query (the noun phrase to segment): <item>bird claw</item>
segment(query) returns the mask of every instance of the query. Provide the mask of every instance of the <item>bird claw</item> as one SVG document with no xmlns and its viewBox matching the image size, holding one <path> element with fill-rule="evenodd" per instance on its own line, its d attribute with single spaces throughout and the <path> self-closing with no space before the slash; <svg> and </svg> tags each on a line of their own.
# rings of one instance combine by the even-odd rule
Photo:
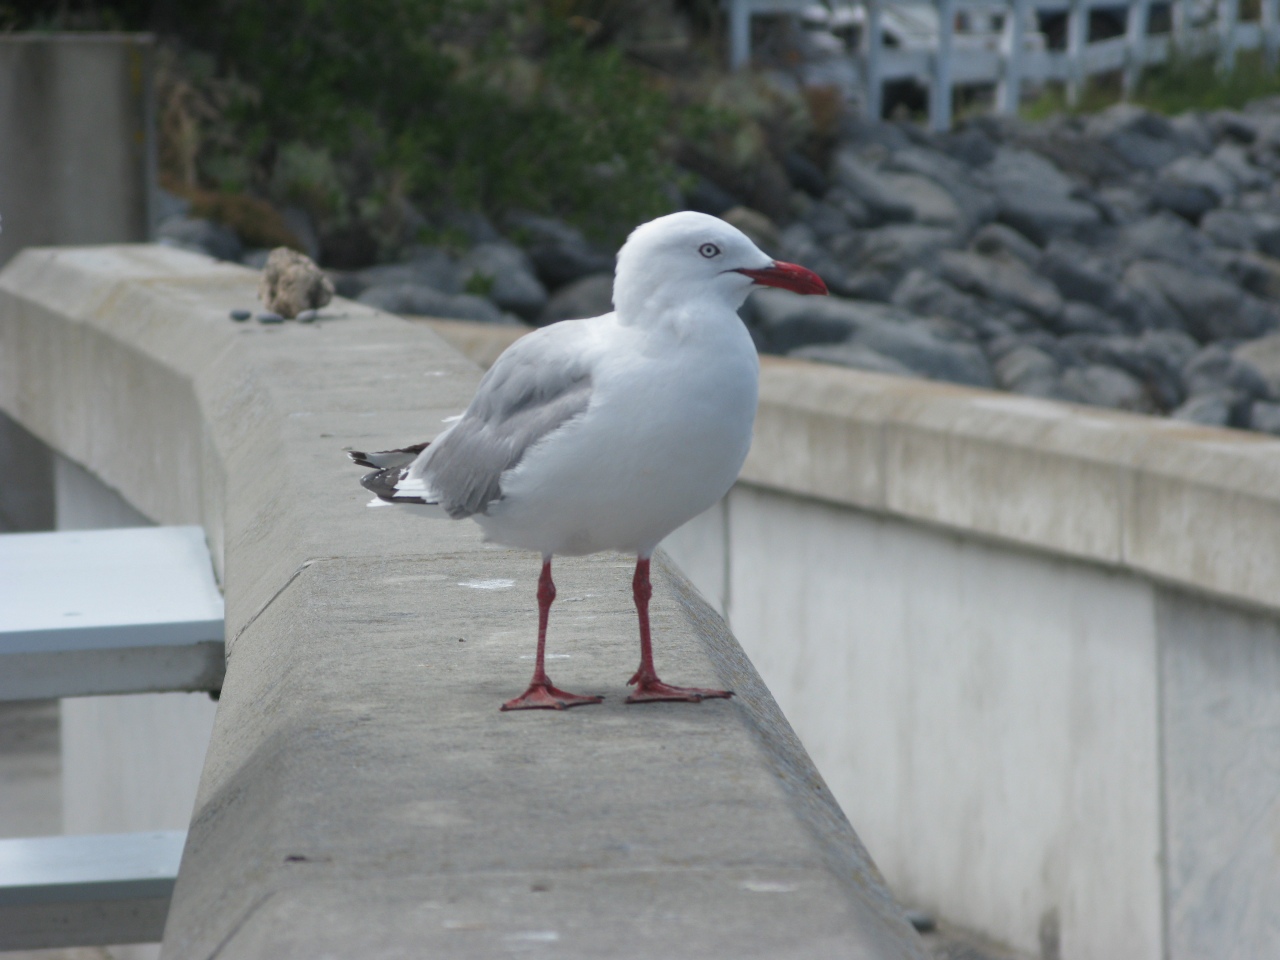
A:
<svg viewBox="0 0 1280 960">
<path fill-rule="evenodd" d="M 626 703 L 636 703 L 670 701 L 699 702 L 705 699 L 718 698 L 726 699 L 733 696 L 733 691 L 706 688 L 682 687 L 666 684 L 655 677 L 642 679 L 637 674 L 627 684 L 636 686 L 635 691 L 626 698 Z"/>
<path fill-rule="evenodd" d="M 602 703 L 602 696 L 582 696 L 573 694 L 555 687 L 549 683 L 533 683 L 522 695 L 503 704 L 500 709 L 504 711 L 527 709 L 549 709 L 562 710 L 577 706 Z"/>
</svg>

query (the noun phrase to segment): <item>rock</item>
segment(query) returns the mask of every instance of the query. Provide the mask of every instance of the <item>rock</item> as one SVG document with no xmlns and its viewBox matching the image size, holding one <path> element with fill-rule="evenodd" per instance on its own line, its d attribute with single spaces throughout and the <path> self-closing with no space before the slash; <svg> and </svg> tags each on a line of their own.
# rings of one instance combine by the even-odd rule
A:
<svg viewBox="0 0 1280 960">
<path fill-rule="evenodd" d="M 613 275 L 609 273 L 600 273 L 581 278 L 564 286 L 551 295 L 538 318 L 539 325 L 545 325 L 563 320 L 596 317 L 613 311 L 612 299 Z"/>
<path fill-rule="evenodd" d="M 1085 126 L 1086 135 L 1103 143 L 1133 168 L 1149 171 L 1159 170 L 1195 148 L 1185 141 L 1174 126 L 1164 117 L 1129 103 L 1119 103 L 1089 118 Z"/>
<path fill-rule="evenodd" d="M 957 236 L 950 230 L 918 225 L 894 224 L 874 229 L 850 234 L 831 244 L 834 255 L 851 269 L 871 270 L 878 273 L 894 282 L 912 268 L 933 263 L 942 250 L 956 247 L 959 242 Z"/>
<path fill-rule="evenodd" d="M 1156 407 L 1163 410 L 1177 406 L 1185 396 L 1181 374 L 1184 364 L 1199 348 L 1187 334 L 1176 331 L 1151 331 L 1137 338 L 1123 336 L 1091 335 L 1073 335 L 1064 339 L 1063 344 L 1086 362 L 1121 369 L 1136 379 L 1144 388 Z"/>
<path fill-rule="evenodd" d="M 941 316 L 962 324 L 979 333 L 985 323 L 993 315 L 990 306 L 977 298 L 962 292 L 953 285 L 921 268 L 915 268 L 904 277 L 893 292 L 889 302 L 922 316 Z"/>
<path fill-rule="evenodd" d="M 370 287 L 359 295 L 358 302 L 392 313 L 495 323 L 513 322 L 491 302 L 481 297 L 468 294 L 449 294 L 420 283 L 388 283 Z"/>
<path fill-rule="evenodd" d="M 232 309 L 229 314 L 231 320 L 238 322 L 243 322 L 248 320 L 252 317 L 252 312 L 246 309 Z"/>
<path fill-rule="evenodd" d="M 1267 189 L 1271 186 L 1271 178 L 1267 173 L 1253 165 L 1245 149 L 1236 144 L 1222 143 L 1212 153 L 1210 159 L 1230 176 L 1234 183 L 1236 193 L 1250 190 Z"/>
<path fill-rule="evenodd" d="M 1116 302 L 1119 271 L 1111 263 L 1094 255 L 1081 244 L 1062 240 L 1056 240 L 1050 243 L 1036 266 L 1040 275 L 1052 282 L 1063 298 L 1085 302 L 1101 309 L 1109 308 Z"/>
<path fill-rule="evenodd" d="M 1280 404 L 1266 401 L 1254 401 L 1249 408 L 1248 421 L 1251 429 L 1276 435 L 1280 435 Z"/>
<path fill-rule="evenodd" d="M 157 230 L 158 243 L 204 254 L 224 261 L 239 262 L 243 249 L 240 239 L 231 229 L 209 220 L 183 217 L 172 217 L 160 224 Z"/>
<path fill-rule="evenodd" d="M 943 251 L 940 256 L 940 274 L 962 291 L 976 294 L 1019 309 L 1025 310 L 1046 321 L 1054 321 L 1062 311 L 1062 298 L 1052 284 L 1037 276 L 1020 264 L 998 260 L 965 251 Z"/>
<path fill-rule="evenodd" d="M 1150 194 L 1151 201 L 1154 206 L 1165 209 L 1192 222 L 1197 222 L 1207 213 L 1215 208 L 1221 200 L 1211 189 L 1199 185 L 1159 180 L 1152 187 Z"/>
<path fill-rule="evenodd" d="M 994 365 L 995 380 L 1002 388 L 1016 392 L 1038 396 L 1053 396 L 1057 391 L 1061 367 L 1056 360 L 1044 351 L 1029 345 L 1019 345 L 1004 353 Z"/>
<path fill-rule="evenodd" d="M 1003 224 L 997 223 L 988 223 L 979 229 L 970 242 L 970 249 L 985 256 L 1001 259 L 1018 261 L 1029 268 L 1034 268 L 1042 256 L 1040 249 L 1019 232 Z"/>
<path fill-rule="evenodd" d="M 820 201 L 812 204 L 801 218 L 802 222 L 809 227 L 819 241 L 825 241 L 848 233 L 853 225 L 849 217 L 841 207 L 824 201 Z"/>
<path fill-rule="evenodd" d="M 320 313 L 318 309 L 309 309 L 301 311 L 295 319 L 300 323 L 311 323 L 319 319 Z"/>
<path fill-rule="evenodd" d="M 1267 395 L 1272 398 L 1280 398 L 1280 333 L 1275 333 L 1242 343 L 1234 347 L 1232 354 L 1234 358 L 1247 364 L 1261 375 L 1267 384 Z"/>
<path fill-rule="evenodd" d="M 975 178 L 963 164 L 949 158 L 935 150 L 912 147 L 894 152 L 885 166 L 891 171 L 922 176 L 936 184 L 945 191 L 961 214 L 961 219 L 958 223 L 939 217 L 935 219 L 917 207 L 916 219 L 923 223 L 936 222 L 942 225 L 957 226 L 966 233 L 983 224 L 993 220 L 997 213 L 997 206 L 992 192 L 980 186 Z"/>
<path fill-rule="evenodd" d="M 261 324 L 282 324 L 285 318 L 277 312 L 266 311 L 256 314 L 256 320 Z"/>
<path fill-rule="evenodd" d="M 1110 223 L 1124 225 L 1143 219 L 1150 214 L 1152 207 L 1151 197 L 1145 192 L 1137 190 L 1130 186 L 1113 186 L 1100 188 L 1093 199 L 1104 214 L 1104 218 Z"/>
<path fill-rule="evenodd" d="M 1237 398 L 1228 393 L 1207 393 L 1191 397 L 1176 409 L 1169 414 L 1172 419 L 1210 426 L 1226 427 L 1229 423 L 1232 415 L 1232 408 L 1237 402 Z"/>
<path fill-rule="evenodd" d="M 843 296 L 854 296 L 861 287 L 850 268 L 838 260 L 823 246 L 819 243 L 811 228 L 805 223 L 793 223 L 780 232 L 779 253 L 783 259 L 804 265 L 818 274 L 833 293 Z"/>
<path fill-rule="evenodd" d="M 1154 412 L 1155 406 L 1139 381 L 1131 375 L 1114 367 L 1097 364 L 1091 364 L 1084 367 L 1073 368 L 1066 371 L 1061 380 L 1062 391 L 1069 398 L 1082 403 L 1144 413 Z"/>
<path fill-rule="evenodd" d="M 1115 260 L 1125 264 L 1141 259 L 1169 261 L 1203 273 L 1213 245 L 1210 240 L 1181 218 L 1166 211 L 1161 212 L 1120 229 L 1109 252 Z"/>
<path fill-rule="evenodd" d="M 1154 261 L 1140 261 L 1129 266 L 1124 275 L 1126 284 L 1156 291 L 1180 314 L 1183 328 L 1203 343 L 1224 338 L 1246 339 L 1263 335 L 1276 325 L 1276 317 L 1258 301 L 1244 293 L 1235 285 L 1213 276 L 1195 274 L 1171 264 Z"/>
<path fill-rule="evenodd" d="M 594 273 L 613 272 L 614 256 L 590 244 L 577 228 L 554 218 L 525 213 L 508 215 L 506 222 L 514 237 L 524 244 L 537 277 L 547 288 L 554 289 Z M 734 201 L 718 209 L 712 215 L 717 215 L 735 205 Z"/>
<path fill-rule="evenodd" d="M 1230 172 L 1214 158 L 1204 158 L 1193 156 L 1187 156 L 1179 159 L 1163 169 L 1158 176 L 1157 183 L 1188 187 L 1197 187 L 1208 191 L 1221 203 L 1233 197 L 1238 191 L 1237 182 Z"/>
<path fill-rule="evenodd" d="M 799 347 L 788 354 L 793 357 L 838 365 L 854 369 L 884 374 L 904 376 L 917 376 L 916 372 L 900 362 L 885 356 L 863 345 L 855 343 L 838 343 Z"/>
<path fill-rule="evenodd" d="M 970 343 L 945 340 L 935 335 L 926 322 L 905 323 L 901 321 L 901 311 L 897 311 L 898 320 L 888 313 L 878 322 L 866 322 L 858 327 L 851 342 L 870 348 L 901 363 L 927 378 L 981 387 L 994 386 L 991 366 L 980 348 Z"/>
<path fill-rule="evenodd" d="M 1217 209 L 1205 214 L 1199 224 L 1200 230 L 1220 246 L 1240 250 L 1255 250 L 1258 230 L 1251 215 L 1243 211 L 1228 209 Z"/>
<path fill-rule="evenodd" d="M 1119 335 L 1125 332 L 1125 326 L 1121 320 L 1113 315 L 1106 313 L 1094 305 L 1078 301 L 1066 301 L 1063 310 L 1054 326 L 1055 331 L 1062 335 L 1081 334 Z"/>
<path fill-rule="evenodd" d="M 942 135 L 938 139 L 938 146 L 950 156 L 972 168 L 980 167 L 991 162 L 997 151 L 996 143 L 976 126 L 966 126 Z"/>
<path fill-rule="evenodd" d="M 793 185 L 813 197 L 822 197 L 827 191 L 829 187 L 828 179 L 818 166 L 801 153 L 793 150 L 786 153 L 782 159 L 784 170 Z"/>
<path fill-rule="evenodd" d="M 1236 357 L 1224 344 L 1211 344 L 1200 351 L 1186 363 L 1183 369 L 1183 377 L 1188 395 L 1193 395 L 1231 390 L 1250 398 L 1277 399 L 1280 395 L 1273 393 L 1265 376 L 1260 369 L 1247 359 Z"/>
<path fill-rule="evenodd" d="M 896 194 L 893 184 L 874 168 L 850 150 L 844 149 L 837 152 L 833 162 L 833 175 L 837 182 L 851 192 L 879 222 L 902 222 L 914 219 L 916 211 L 912 203 Z"/>
<path fill-rule="evenodd" d="M 523 250 L 511 243 L 503 241 L 477 245 L 465 254 L 459 262 L 459 270 L 463 278 L 463 289 L 468 292 L 485 296 L 500 308 L 530 319 L 537 316 L 546 304 L 548 296 L 546 289 L 536 276 L 533 265 Z"/>
<path fill-rule="evenodd" d="M 720 218 L 737 228 L 763 251 L 771 255 L 779 249 L 780 237 L 778 227 L 764 214 L 744 206 L 738 205 L 724 212 Z"/>
<path fill-rule="evenodd" d="M 358 296 L 366 288 L 379 285 L 410 284 L 426 285 L 442 292 L 452 294 L 462 292 L 464 276 L 459 264 L 449 253 L 438 247 L 416 245 L 406 249 L 406 259 L 401 262 L 364 268 L 351 275 L 355 280 L 346 282 L 354 288 L 354 293 L 343 292 L 345 296 Z"/>
<path fill-rule="evenodd" d="M 1280 260 L 1263 254 L 1249 251 L 1233 251 L 1215 261 L 1226 273 L 1246 290 L 1257 296 L 1272 300 L 1280 300 Z"/>
<path fill-rule="evenodd" d="M 325 306 L 331 301 L 335 291 L 332 283 L 322 270 L 307 256 L 286 247 L 279 247 L 272 251 L 263 270 L 258 293 L 260 299 L 269 310 L 287 318 L 296 317 L 301 311 Z"/>
<path fill-rule="evenodd" d="M 462 234 L 470 244 L 492 243 L 501 241 L 501 235 L 491 220 L 482 212 L 472 209 L 451 208 L 444 211 L 438 218 L 439 226 L 449 231 Z"/>
</svg>

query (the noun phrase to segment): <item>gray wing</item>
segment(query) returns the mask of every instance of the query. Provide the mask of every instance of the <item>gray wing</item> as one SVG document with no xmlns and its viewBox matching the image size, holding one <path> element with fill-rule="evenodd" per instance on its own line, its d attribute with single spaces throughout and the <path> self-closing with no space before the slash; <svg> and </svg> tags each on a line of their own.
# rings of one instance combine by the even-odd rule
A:
<svg viewBox="0 0 1280 960">
<path fill-rule="evenodd" d="M 422 455 L 420 475 L 431 495 L 455 519 L 487 513 L 489 504 L 502 498 L 501 476 L 518 464 L 534 444 L 586 412 L 592 393 L 590 358 L 582 348 L 581 328 L 569 320 L 526 335 L 501 355 L 482 380 L 476 395 L 460 420 Z"/>
</svg>

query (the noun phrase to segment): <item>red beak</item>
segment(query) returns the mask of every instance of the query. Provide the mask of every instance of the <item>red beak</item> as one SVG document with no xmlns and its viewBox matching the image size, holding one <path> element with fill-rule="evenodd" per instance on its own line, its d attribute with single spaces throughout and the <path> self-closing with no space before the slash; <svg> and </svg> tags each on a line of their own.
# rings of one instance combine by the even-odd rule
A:
<svg viewBox="0 0 1280 960">
<path fill-rule="evenodd" d="M 777 287 L 808 295 L 828 295 L 828 290 L 822 279 L 815 273 L 801 266 L 787 262 L 775 261 L 771 266 L 761 269 L 740 269 L 736 271 L 751 278 L 757 284 Z"/>
</svg>

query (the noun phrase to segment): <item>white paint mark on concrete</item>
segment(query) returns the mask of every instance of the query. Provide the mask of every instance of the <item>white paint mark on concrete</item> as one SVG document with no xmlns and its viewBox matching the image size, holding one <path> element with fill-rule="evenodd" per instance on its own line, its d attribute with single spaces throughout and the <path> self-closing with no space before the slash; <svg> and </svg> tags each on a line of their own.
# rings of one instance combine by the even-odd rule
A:
<svg viewBox="0 0 1280 960">
<path fill-rule="evenodd" d="M 514 586 L 515 581 L 511 579 L 489 579 L 485 580 L 476 580 L 459 582 L 457 586 L 483 590 L 503 590 L 508 589 Z"/>
<path fill-rule="evenodd" d="M 555 942 L 559 940 L 559 935 L 557 931 L 547 930 L 542 931 L 527 931 L 510 934 L 503 938 L 509 941 L 536 942 Z"/>
</svg>

